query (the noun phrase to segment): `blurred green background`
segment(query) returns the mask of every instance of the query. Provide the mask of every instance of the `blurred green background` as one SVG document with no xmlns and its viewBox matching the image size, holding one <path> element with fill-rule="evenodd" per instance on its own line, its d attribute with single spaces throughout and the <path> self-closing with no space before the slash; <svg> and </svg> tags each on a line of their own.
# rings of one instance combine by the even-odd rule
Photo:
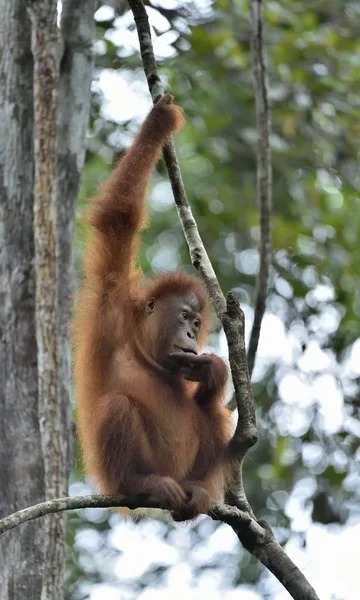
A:
<svg viewBox="0 0 360 600">
<path fill-rule="evenodd" d="M 360 181 L 358 160 L 360 124 L 360 3 L 348 0 L 280 1 L 266 2 L 267 43 L 273 127 L 271 140 L 274 172 L 273 259 L 268 303 L 253 380 L 261 439 L 248 456 L 245 469 L 246 492 L 257 515 L 268 520 L 286 549 L 316 588 L 321 600 L 356 600 L 359 596 L 356 571 L 360 556 L 356 541 L 359 537 L 360 379 Z M 187 125 L 176 140 L 185 186 L 204 241 L 224 292 L 233 288 L 242 302 L 250 332 L 258 258 L 259 221 L 256 200 L 256 136 L 248 3 L 242 0 L 161 0 L 148 3 L 156 56 L 166 85 L 186 111 Z M 290 596 L 241 548 L 230 529 L 205 518 L 191 528 L 149 519 L 135 525 L 103 510 L 83 510 L 68 516 L 67 598 L 72 600 L 175 599 L 282 599 Z M 83 218 L 88 199 L 108 174 L 117 155 L 125 150 L 150 107 L 132 16 L 123 3 L 103 4 L 95 14 L 97 23 L 96 61 L 92 89 L 92 110 L 87 142 L 87 157 L 77 215 L 75 255 L 79 275 L 85 230 Z M 158 164 L 149 195 L 150 227 L 144 235 L 140 263 L 149 274 L 190 262 L 162 162 Z M 87 491 L 78 455 L 72 477 L 71 494 Z M 226 357 L 226 344 L 215 323 L 210 345 Z"/>
</svg>

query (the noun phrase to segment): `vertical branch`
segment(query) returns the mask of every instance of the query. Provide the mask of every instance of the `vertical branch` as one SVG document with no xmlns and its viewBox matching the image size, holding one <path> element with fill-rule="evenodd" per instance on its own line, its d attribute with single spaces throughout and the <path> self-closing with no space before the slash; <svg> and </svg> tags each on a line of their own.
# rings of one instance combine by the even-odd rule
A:
<svg viewBox="0 0 360 600">
<path fill-rule="evenodd" d="M 201 275 L 206 285 L 216 313 L 223 325 L 228 344 L 230 365 L 235 391 L 235 397 L 238 410 L 238 423 L 232 444 L 234 453 L 238 456 L 239 462 L 234 465 L 234 481 L 237 491 L 241 490 L 241 497 L 246 498 L 242 483 L 241 470 L 242 460 L 247 450 L 256 442 L 257 438 L 255 407 L 248 370 L 244 339 L 245 329 L 244 315 L 234 295 L 230 293 L 225 300 L 213 268 L 201 238 L 186 195 L 173 141 L 164 148 L 164 158 L 180 220 L 188 246 L 192 263 Z M 149 23 L 143 0 L 129 0 L 129 4 L 134 16 L 137 28 L 143 65 L 148 84 L 153 100 L 157 100 L 164 90 L 154 56 Z"/>
<path fill-rule="evenodd" d="M 203 244 L 186 193 L 183 182 L 174 144 L 172 139 L 164 149 L 163 155 L 167 170 L 180 220 L 188 246 L 192 263 L 202 276 L 214 305 L 215 310 L 220 319 L 226 308 L 226 303 L 211 263 Z M 164 88 L 160 76 L 154 55 L 149 22 L 143 0 L 129 0 L 129 4 L 132 11 L 137 28 L 144 71 L 154 104 L 164 92 Z"/>
<path fill-rule="evenodd" d="M 272 171 L 270 141 L 271 123 L 271 116 L 269 100 L 267 66 L 264 45 L 264 27 L 263 0 L 250 0 L 251 34 L 253 57 L 253 70 L 256 107 L 256 118 L 258 135 L 257 150 L 257 197 L 260 213 L 260 264 L 257 282 L 253 324 L 250 337 L 248 356 L 249 373 L 251 378 L 256 356 L 262 321 L 265 310 L 272 250 L 271 239 L 272 184 Z"/>
<path fill-rule="evenodd" d="M 69 388 L 71 368 L 69 333 L 75 280 L 72 253 L 73 230 L 76 200 L 78 196 L 81 174 L 85 156 L 85 141 L 90 111 L 91 99 L 90 89 L 92 76 L 93 58 L 92 46 L 95 35 L 95 0 L 62 0 L 61 29 L 63 45 L 63 52 L 60 68 L 58 111 L 57 178 L 57 222 L 58 288 L 59 292 L 58 303 L 58 337 L 59 401 L 61 409 L 62 425 L 67 474 L 69 474 L 71 461 L 71 421 L 69 395 Z"/>
<path fill-rule="evenodd" d="M 45 494 L 47 499 L 54 498 L 65 493 L 67 488 L 61 432 L 60 408 L 58 398 L 58 386 L 57 316 L 58 312 L 57 295 L 56 215 L 56 153 L 57 131 L 57 99 L 59 79 L 59 30 L 57 26 L 57 0 L 28 0 L 27 5 L 32 24 L 32 50 L 34 61 L 34 146 L 35 168 L 34 205 L 35 268 L 36 284 L 36 331 L 38 362 L 38 406 L 45 473 Z M 61 517 L 46 520 L 45 553 L 46 558 L 41 599 L 61 598 L 63 585 L 65 520 Z"/>
<path fill-rule="evenodd" d="M 171 140 L 162 151 L 180 220 L 189 249 L 191 261 L 194 267 L 200 271 L 214 304 L 215 309 L 218 316 L 226 310 L 226 303 L 210 261 L 201 239 L 196 222 L 191 209 L 184 186 L 173 140 Z M 164 94 L 164 87 L 161 80 L 154 54 L 149 21 L 143 0 L 129 0 L 129 4 L 133 14 L 137 29 L 143 66 L 149 89 L 154 103 Z"/>
</svg>

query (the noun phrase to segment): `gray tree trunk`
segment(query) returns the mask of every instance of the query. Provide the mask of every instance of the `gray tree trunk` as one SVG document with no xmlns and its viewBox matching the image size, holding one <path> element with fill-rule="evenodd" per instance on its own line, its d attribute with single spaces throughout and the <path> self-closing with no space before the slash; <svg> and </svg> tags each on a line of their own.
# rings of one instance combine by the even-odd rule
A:
<svg viewBox="0 0 360 600">
<path fill-rule="evenodd" d="M 44 471 L 38 413 L 37 381 L 37 352 L 35 322 L 35 293 L 33 219 L 33 197 L 34 175 L 33 150 L 33 63 L 31 51 L 31 26 L 23 0 L 0 0 L 0 49 L 1 55 L 0 72 L 1 82 L 0 105 L 0 353 L 0 516 L 5 515 L 42 500 L 45 492 Z M 15 533 L 4 534 L 0 541 L 0 600 L 40 599 L 41 595 L 43 566 L 44 522 L 26 524 Z"/>
<path fill-rule="evenodd" d="M 57 225 L 56 211 L 57 191 L 57 106 L 59 82 L 60 46 L 60 34 L 57 22 L 57 3 L 53 0 L 26 0 L 32 26 L 32 50 L 34 62 L 33 91 L 34 115 L 34 155 L 35 173 L 34 192 L 35 286 L 36 291 L 35 302 L 37 351 L 38 359 L 38 408 L 45 476 L 45 499 L 49 500 L 66 494 L 68 476 L 65 468 L 64 441 L 70 433 L 63 428 L 59 393 L 58 340 Z M 63 596 L 64 562 L 64 545 L 66 521 L 64 515 L 57 515 L 55 519 L 45 518 L 44 543 L 45 557 L 41 600 L 55 598 L 60 600 Z"/>
<path fill-rule="evenodd" d="M 60 81 L 58 111 L 58 166 L 57 170 L 58 186 L 57 215 L 58 239 L 58 320 L 59 395 L 61 400 L 63 426 L 67 431 L 71 431 L 71 418 L 68 383 L 70 379 L 71 368 L 69 334 L 69 324 L 71 319 L 75 277 L 72 253 L 73 230 L 75 207 L 80 185 L 81 174 L 85 156 L 85 140 L 90 111 L 91 97 L 90 90 L 92 77 L 93 57 L 93 44 L 95 37 L 95 23 L 94 16 L 97 0 L 63 0 L 61 25 L 63 44 L 63 53 L 60 69 Z M 71 446 L 72 436 L 67 436 L 65 449 L 66 465 L 69 473 L 72 450 Z"/>
<path fill-rule="evenodd" d="M 40 68 L 34 85 L 31 45 L 31 24 L 26 9 L 41 11 L 42 2 L 34 3 L 24 0 L 0 0 L 0 50 L 1 54 L 0 123 L 0 453 L 0 517 L 66 491 L 71 459 L 71 417 L 69 399 L 70 359 L 69 332 L 73 286 L 72 241 L 74 210 L 85 153 L 85 136 L 89 116 L 95 0 L 63 0 L 61 29 L 63 48 L 58 89 L 57 132 L 57 176 L 54 182 L 48 175 L 53 171 L 54 161 L 47 155 L 55 150 L 56 140 L 48 141 L 54 134 L 49 117 L 38 121 L 36 149 L 44 150 L 41 136 L 49 147 L 43 156 L 37 178 L 38 210 L 43 210 L 50 228 L 56 222 L 56 235 L 50 234 L 50 241 L 57 237 L 57 313 L 55 322 L 49 309 L 47 325 L 41 318 L 38 305 L 38 341 L 36 337 L 35 275 L 34 268 L 35 253 L 33 212 L 34 206 L 34 95 L 46 113 L 47 81 L 48 70 Z M 3 535 L 0 540 L 0 600 L 61 600 L 62 594 L 64 516 L 51 516 L 44 520 L 26 524 L 16 531 Z M 39 19 L 33 12 L 34 44 L 44 43 L 48 34 L 55 35 L 43 28 L 48 16 Z M 43 261 L 49 260 L 50 273 L 54 267 L 55 251 L 49 256 L 43 251 L 38 282 L 46 287 L 46 266 Z M 43 374 L 53 376 L 55 367 L 58 373 L 57 383 L 48 379 L 48 393 L 39 395 L 39 375 L 42 390 L 46 380 Z M 43 338 L 41 332 L 50 323 L 55 330 L 56 349 L 51 344 L 50 329 Z M 56 216 L 46 206 L 55 192 L 57 197 Z M 48 307 L 50 292 L 37 298 Z M 50 134 L 44 136 L 43 121 L 47 121 Z M 46 49 L 40 60 L 48 61 L 50 56 Z M 49 349 L 52 360 L 43 362 Z M 40 349 L 41 367 L 39 371 L 37 360 Z"/>
</svg>

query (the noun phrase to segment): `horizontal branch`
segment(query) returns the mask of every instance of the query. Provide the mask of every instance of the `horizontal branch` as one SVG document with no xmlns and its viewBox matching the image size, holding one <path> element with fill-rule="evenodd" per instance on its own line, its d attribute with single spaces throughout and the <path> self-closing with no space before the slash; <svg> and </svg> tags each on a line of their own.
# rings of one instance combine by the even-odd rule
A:
<svg viewBox="0 0 360 600">
<path fill-rule="evenodd" d="M 223 504 L 215 504 L 209 516 L 214 520 L 223 522 L 231 526 L 243 546 L 274 574 L 295 600 L 319 600 L 314 590 L 301 572 L 286 554 L 275 538 L 270 528 L 263 522 L 259 522 L 249 514 L 236 507 Z M 163 508 L 153 498 L 142 495 L 127 496 L 123 495 L 83 495 L 85 496 L 65 497 L 43 502 L 19 511 L 0 520 L 0 535 L 28 521 L 59 512 L 89 508 L 113 508 L 126 507 L 132 510 L 139 508 Z"/>
<path fill-rule="evenodd" d="M 10 530 L 28 521 L 33 520 L 51 514 L 66 511 L 76 510 L 86 508 L 99 508 L 126 507 L 130 509 L 143 508 L 160 508 L 160 505 L 150 499 L 143 496 L 105 495 L 83 495 L 85 496 L 65 497 L 43 502 L 16 512 L 0 520 L 0 534 Z"/>
</svg>

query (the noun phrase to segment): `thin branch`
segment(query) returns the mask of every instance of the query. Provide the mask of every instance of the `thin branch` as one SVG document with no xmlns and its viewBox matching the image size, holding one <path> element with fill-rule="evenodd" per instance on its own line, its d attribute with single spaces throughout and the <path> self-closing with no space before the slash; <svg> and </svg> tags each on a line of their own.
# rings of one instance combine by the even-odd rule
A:
<svg viewBox="0 0 360 600">
<path fill-rule="evenodd" d="M 318 600 L 317 595 L 304 576 L 296 566 L 287 556 L 273 535 L 270 529 L 266 524 L 258 522 L 247 513 L 235 507 L 222 504 L 216 504 L 209 515 L 212 519 L 223 522 L 231 526 L 244 547 L 255 556 L 271 571 L 289 592 L 295 600 Z M 66 497 L 40 503 L 31 507 L 16 512 L 0 521 L 0 535 L 28 521 L 59 512 L 89 508 L 127 507 L 131 509 L 144 508 L 162 508 L 157 502 L 146 496 L 136 496 L 86 495 L 88 496 Z"/>
<path fill-rule="evenodd" d="M 107 495 L 83 495 L 85 496 L 65 497 L 43 502 L 16 512 L 0 520 L 0 534 L 10 530 L 28 521 L 46 516 L 46 515 L 66 511 L 90 508 L 127 507 L 131 509 L 142 508 L 159 508 L 159 505 L 140 496 L 127 496 L 121 495 L 117 496 Z"/>
<path fill-rule="evenodd" d="M 256 106 L 256 118 L 258 135 L 257 152 L 257 197 L 260 213 L 260 264 L 256 289 L 256 297 L 254 309 L 254 319 L 250 337 L 248 356 L 248 362 L 250 378 L 253 370 L 260 334 L 262 321 L 265 310 L 272 250 L 271 237 L 272 183 L 272 171 L 270 141 L 271 123 L 271 113 L 269 100 L 267 63 L 264 45 L 264 27 L 263 0 L 250 0 L 251 32 L 253 55 L 253 71 Z"/>
<path fill-rule="evenodd" d="M 257 440 L 255 407 L 248 370 L 244 339 L 244 315 L 235 296 L 231 292 L 225 300 L 213 268 L 203 243 L 186 194 L 173 140 L 164 149 L 164 158 L 180 220 L 188 246 L 192 263 L 201 275 L 206 285 L 216 313 L 222 323 L 228 343 L 230 364 L 235 391 L 235 396 L 238 409 L 238 424 L 234 437 L 233 444 L 238 453 L 240 464 L 248 448 L 252 446 Z M 143 65 L 150 92 L 154 102 L 165 92 L 163 87 L 154 55 L 148 17 L 142 0 L 129 0 L 129 4 L 134 16 L 137 28 Z"/>
<path fill-rule="evenodd" d="M 185 190 L 180 169 L 175 150 L 174 142 L 171 140 L 164 150 L 163 154 L 176 205 L 189 249 L 192 263 L 197 270 L 201 273 L 214 305 L 216 312 L 219 317 L 226 311 L 226 302 L 218 282 L 217 278 L 202 241 Z M 129 4 L 134 16 L 138 34 L 143 65 L 149 89 L 154 103 L 164 94 L 164 89 L 154 56 L 148 17 L 142 0 L 129 0 Z"/>
</svg>

